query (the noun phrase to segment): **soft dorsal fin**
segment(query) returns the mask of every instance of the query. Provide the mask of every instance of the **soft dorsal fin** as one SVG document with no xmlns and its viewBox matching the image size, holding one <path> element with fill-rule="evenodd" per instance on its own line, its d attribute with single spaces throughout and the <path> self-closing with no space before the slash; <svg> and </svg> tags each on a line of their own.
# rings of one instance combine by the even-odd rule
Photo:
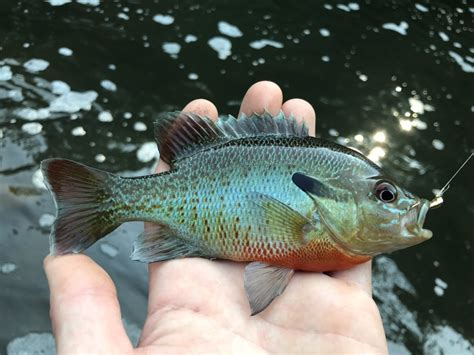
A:
<svg viewBox="0 0 474 355">
<path fill-rule="evenodd" d="M 231 116 L 222 116 L 216 123 L 206 117 L 184 112 L 173 112 L 160 117 L 155 124 L 155 136 L 162 160 L 169 164 L 176 160 L 180 159 L 205 148 L 239 138 L 271 135 L 281 137 L 308 137 L 308 129 L 304 124 L 300 123 L 292 116 L 287 117 L 281 112 L 277 116 L 273 116 L 267 112 L 261 115 L 255 114 L 248 116 L 242 115 L 238 118 Z"/>
</svg>

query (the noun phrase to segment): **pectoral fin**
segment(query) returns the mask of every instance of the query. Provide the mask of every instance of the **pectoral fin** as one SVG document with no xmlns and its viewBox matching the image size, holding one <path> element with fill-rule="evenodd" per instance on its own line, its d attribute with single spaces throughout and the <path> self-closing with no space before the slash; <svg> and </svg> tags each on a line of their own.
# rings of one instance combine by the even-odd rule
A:
<svg viewBox="0 0 474 355">
<path fill-rule="evenodd" d="M 299 244 L 306 244 L 308 241 L 305 237 L 309 229 L 312 228 L 311 221 L 297 211 L 276 199 L 267 195 L 258 193 L 254 193 L 250 197 L 255 207 L 257 207 L 253 213 L 254 216 L 258 217 L 256 223 L 261 225 L 262 233 L 269 237 L 275 237 L 280 241 L 287 241 Z"/>
<path fill-rule="evenodd" d="M 276 266 L 272 266 L 268 264 L 259 262 L 252 262 L 246 266 L 244 274 L 244 286 L 250 306 L 252 316 L 257 314 L 264 310 L 276 297 L 282 294 L 294 273 L 294 269 L 285 268 Z"/>
</svg>

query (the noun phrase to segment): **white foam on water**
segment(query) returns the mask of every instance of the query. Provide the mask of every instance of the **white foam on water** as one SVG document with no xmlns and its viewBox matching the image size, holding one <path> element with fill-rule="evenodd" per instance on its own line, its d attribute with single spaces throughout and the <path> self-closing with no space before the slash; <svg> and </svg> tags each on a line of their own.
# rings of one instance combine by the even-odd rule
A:
<svg viewBox="0 0 474 355">
<path fill-rule="evenodd" d="M 324 4 L 324 8 L 328 10 L 332 10 L 333 8 L 334 7 L 330 4 Z"/>
<path fill-rule="evenodd" d="M 62 81 L 58 80 L 55 80 L 51 82 L 52 88 L 52 92 L 57 95 L 61 95 L 67 93 L 71 91 L 70 86 L 66 83 Z"/>
<path fill-rule="evenodd" d="M 236 26 L 224 21 L 219 21 L 218 24 L 218 29 L 221 34 L 226 35 L 230 37 L 234 37 L 234 38 L 243 36 L 243 34 L 240 29 Z"/>
<path fill-rule="evenodd" d="M 30 108 L 22 108 L 14 111 L 16 116 L 25 120 L 42 120 L 48 118 L 50 115 L 50 110 L 47 108 L 36 109 Z"/>
<path fill-rule="evenodd" d="M 72 56 L 73 52 L 70 48 L 64 47 L 62 47 L 58 49 L 58 53 L 64 56 Z"/>
<path fill-rule="evenodd" d="M 81 110 L 90 110 L 92 104 L 96 99 L 98 95 L 95 91 L 78 92 L 70 91 L 72 92 L 67 92 L 51 101 L 49 108 L 50 112 L 60 112 L 73 113 L 77 112 Z"/>
<path fill-rule="evenodd" d="M 181 46 L 179 43 L 173 42 L 165 42 L 162 44 L 162 48 L 165 53 L 169 54 L 173 57 L 176 57 L 179 53 L 181 50 Z"/>
<path fill-rule="evenodd" d="M 197 80 L 199 78 L 198 74 L 194 73 L 189 73 L 188 75 L 188 79 L 193 80 Z"/>
<path fill-rule="evenodd" d="M 108 67 L 109 70 L 116 70 L 116 65 L 114 64 L 109 64 Z"/>
<path fill-rule="evenodd" d="M 0 81 L 6 81 L 11 79 L 12 78 L 12 74 L 10 66 L 4 66 L 0 67 Z"/>
<path fill-rule="evenodd" d="M 439 150 L 443 150 L 445 146 L 445 145 L 441 140 L 437 139 L 433 139 L 432 144 L 435 149 Z"/>
<path fill-rule="evenodd" d="M 105 155 L 101 154 L 97 154 L 95 157 L 95 161 L 99 163 L 101 163 L 105 161 L 106 159 Z"/>
<path fill-rule="evenodd" d="M 110 80 L 105 79 L 107 80 L 101 80 L 100 84 L 104 89 L 115 92 L 117 89 L 117 87 L 115 83 Z"/>
<path fill-rule="evenodd" d="M 99 246 L 101 252 L 110 257 L 113 258 L 117 256 L 119 251 L 118 252 L 118 248 L 106 242 L 102 242 Z"/>
<path fill-rule="evenodd" d="M 366 82 L 368 80 L 368 76 L 364 74 L 362 74 L 358 75 L 358 76 L 361 81 Z"/>
<path fill-rule="evenodd" d="M 319 31 L 321 35 L 321 36 L 325 37 L 329 37 L 330 36 L 330 32 L 329 30 L 325 28 L 321 28 Z"/>
<path fill-rule="evenodd" d="M 373 136 L 374 141 L 382 143 L 385 143 L 387 138 L 385 132 L 381 131 L 377 131 Z"/>
<path fill-rule="evenodd" d="M 128 112 L 125 112 L 124 111 L 123 116 L 125 119 L 128 119 L 132 118 L 133 114 L 132 116 L 132 113 Z"/>
<path fill-rule="evenodd" d="M 16 270 L 17 268 L 17 266 L 15 264 L 11 263 L 6 263 L 0 266 L 0 272 L 4 274 L 8 274 Z"/>
<path fill-rule="evenodd" d="M 71 134 L 74 136 L 82 136 L 86 135 L 86 132 L 82 126 L 79 126 L 72 129 Z"/>
<path fill-rule="evenodd" d="M 402 35 L 407 35 L 407 30 L 409 27 L 408 23 L 404 21 L 403 21 L 398 25 L 394 23 L 385 23 L 381 26 L 385 29 L 394 31 L 399 33 Z"/>
<path fill-rule="evenodd" d="M 462 56 L 457 53 L 453 51 L 449 51 L 449 54 L 461 68 L 464 71 L 469 73 L 473 73 L 474 71 L 474 66 L 466 62 Z"/>
<path fill-rule="evenodd" d="M 85 5 L 94 6 L 99 6 L 100 4 L 100 0 L 76 0 L 77 3 Z"/>
<path fill-rule="evenodd" d="M 230 41 L 226 38 L 217 36 L 208 40 L 208 45 L 218 53 L 218 57 L 219 59 L 224 60 L 231 55 L 231 51 L 232 45 Z"/>
<path fill-rule="evenodd" d="M 427 7 L 421 4 L 416 3 L 415 5 L 416 9 L 422 12 L 427 12 L 430 10 Z"/>
<path fill-rule="evenodd" d="M 30 333 L 24 336 L 16 338 L 10 341 L 7 346 L 7 355 L 43 355 L 45 354 L 52 355 L 56 354 L 56 349 L 54 337 L 49 333 Z"/>
<path fill-rule="evenodd" d="M 170 25 L 174 23 L 174 17 L 173 17 L 169 15 L 156 14 L 153 18 L 153 21 L 163 25 Z"/>
<path fill-rule="evenodd" d="M 55 216 L 51 214 L 47 213 L 41 215 L 38 222 L 40 226 L 44 228 L 52 226 L 55 220 Z"/>
<path fill-rule="evenodd" d="M 441 31 L 438 33 L 440 37 L 443 41 L 448 42 L 449 40 L 449 36 L 444 32 Z"/>
<path fill-rule="evenodd" d="M 141 162 L 146 163 L 151 161 L 159 157 L 158 150 L 155 142 L 146 142 L 138 149 L 136 153 L 137 159 Z"/>
<path fill-rule="evenodd" d="M 474 345 L 464 338 L 463 335 L 458 332 L 448 325 L 436 325 L 433 332 L 429 332 L 426 336 L 423 348 L 423 354 L 445 354 L 468 355 L 472 355 L 474 352 Z"/>
<path fill-rule="evenodd" d="M 257 49 L 261 49 L 267 46 L 270 46 L 276 48 L 282 48 L 285 46 L 280 42 L 279 42 L 272 40 L 265 39 L 262 39 L 251 42 L 249 45 L 252 48 Z"/>
<path fill-rule="evenodd" d="M 43 127 L 41 123 L 35 122 L 30 122 L 23 124 L 21 128 L 22 130 L 23 131 L 31 135 L 35 135 L 40 133 L 41 132 Z"/>
<path fill-rule="evenodd" d="M 147 126 L 145 125 L 146 124 L 140 121 L 136 121 L 138 122 L 135 122 L 133 127 L 135 131 L 145 131 L 147 130 Z"/>
<path fill-rule="evenodd" d="M 330 61 L 330 57 L 328 56 L 322 56 L 321 59 L 323 62 L 329 62 Z"/>
<path fill-rule="evenodd" d="M 336 129 L 332 128 L 328 130 L 329 135 L 330 135 L 334 137 L 335 137 L 339 136 L 339 132 Z"/>
<path fill-rule="evenodd" d="M 46 0 L 50 5 L 55 6 L 61 6 L 65 4 L 70 3 L 73 1 L 71 0 Z"/>
<path fill-rule="evenodd" d="M 196 42 L 198 38 L 195 35 L 189 34 L 185 36 L 184 41 L 184 42 L 189 43 Z"/>
<path fill-rule="evenodd" d="M 44 177 L 42 173 L 41 169 L 39 169 L 35 171 L 32 176 L 32 183 L 35 187 L 46 190 L 47 188 L 44 181 Z"/>
<path fill-rule="evenodd" d="M 113 117 L 111 113 L 108 111 L 101 111 L 98 116 L 98 120 L 102 122 L 111 122 L 113 121 Z"/>
<path fill-rule="evenodd" d="M 49 64 L 49 62 L 45 60 L 41 59 L 33 58 L 24 63 L 23 65 L 25 69 L 31 72 L 38 72 L 43 71 L 48 68 Z"/>
<path fill-rule="evenodd" d="M 347 5 L 341 4 L 337 4 L 336 7 L 341 10 L 348 12 L 352 11 L 351 10 Z"/>
</svg>

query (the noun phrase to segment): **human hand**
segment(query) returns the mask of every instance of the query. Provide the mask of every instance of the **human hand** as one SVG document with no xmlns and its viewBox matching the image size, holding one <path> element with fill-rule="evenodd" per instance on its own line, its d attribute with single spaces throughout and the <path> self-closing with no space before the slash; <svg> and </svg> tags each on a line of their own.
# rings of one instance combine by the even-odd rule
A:
<svg viewBox="0 0 474 355">
<path fill-rule="evenodd" d="M 150 264 L 148 314 L 138 347 L 134 349 L 126 334 L 122 323 L 119 305 L 114 285 L 107 273 L 89 258 L 83 255 L 46 257 L 45 267 L 51 291 L 51 319 L 59 353 L 175 353 L 179 352 L 214 353 L 387 353 L 387 345 L 379 312 L 371 296 L 371 262 L 349 269 L 328 274 L 297 272 L 282 295 L 273 301 L 266 310 L 254 317 L 250 317 L 250 310 L 243 286 L 243 271 L 246 264 L 223 261 L 213 261 L 197 258 L 182 259 Z M 259 82 L 249 89 L 242 102 L 241 111 L 247 114 L 266 110 L 273 114 L 283 111 L 305 121 L 312 136 L 315 132 L 315 113 L 310 104 L 297 98 L 283 103 L 281 89 L 275 83 Z M 207 100 L 194 100 L 182 110 L 218 119 L 217 108 Z M 158 167 L 159 173 L 169 168 L 161 161 Z"/>
</svg>

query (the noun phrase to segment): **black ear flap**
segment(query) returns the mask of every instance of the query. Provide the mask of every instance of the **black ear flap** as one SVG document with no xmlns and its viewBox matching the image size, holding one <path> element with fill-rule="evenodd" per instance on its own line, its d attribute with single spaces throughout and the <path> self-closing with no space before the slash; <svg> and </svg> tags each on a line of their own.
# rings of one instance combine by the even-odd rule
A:
<svg viewBox="0 0 474 355">
<path fill-rule="evenodd" d="M 335 199 L 334 189 L 330 186 L 313 177 L 306 175 L 303 173 L 298 172 L 293 174 L 292 179 L 293 183 L 306 193 L 311 196 L 322 198 Z"/>
</svg>

